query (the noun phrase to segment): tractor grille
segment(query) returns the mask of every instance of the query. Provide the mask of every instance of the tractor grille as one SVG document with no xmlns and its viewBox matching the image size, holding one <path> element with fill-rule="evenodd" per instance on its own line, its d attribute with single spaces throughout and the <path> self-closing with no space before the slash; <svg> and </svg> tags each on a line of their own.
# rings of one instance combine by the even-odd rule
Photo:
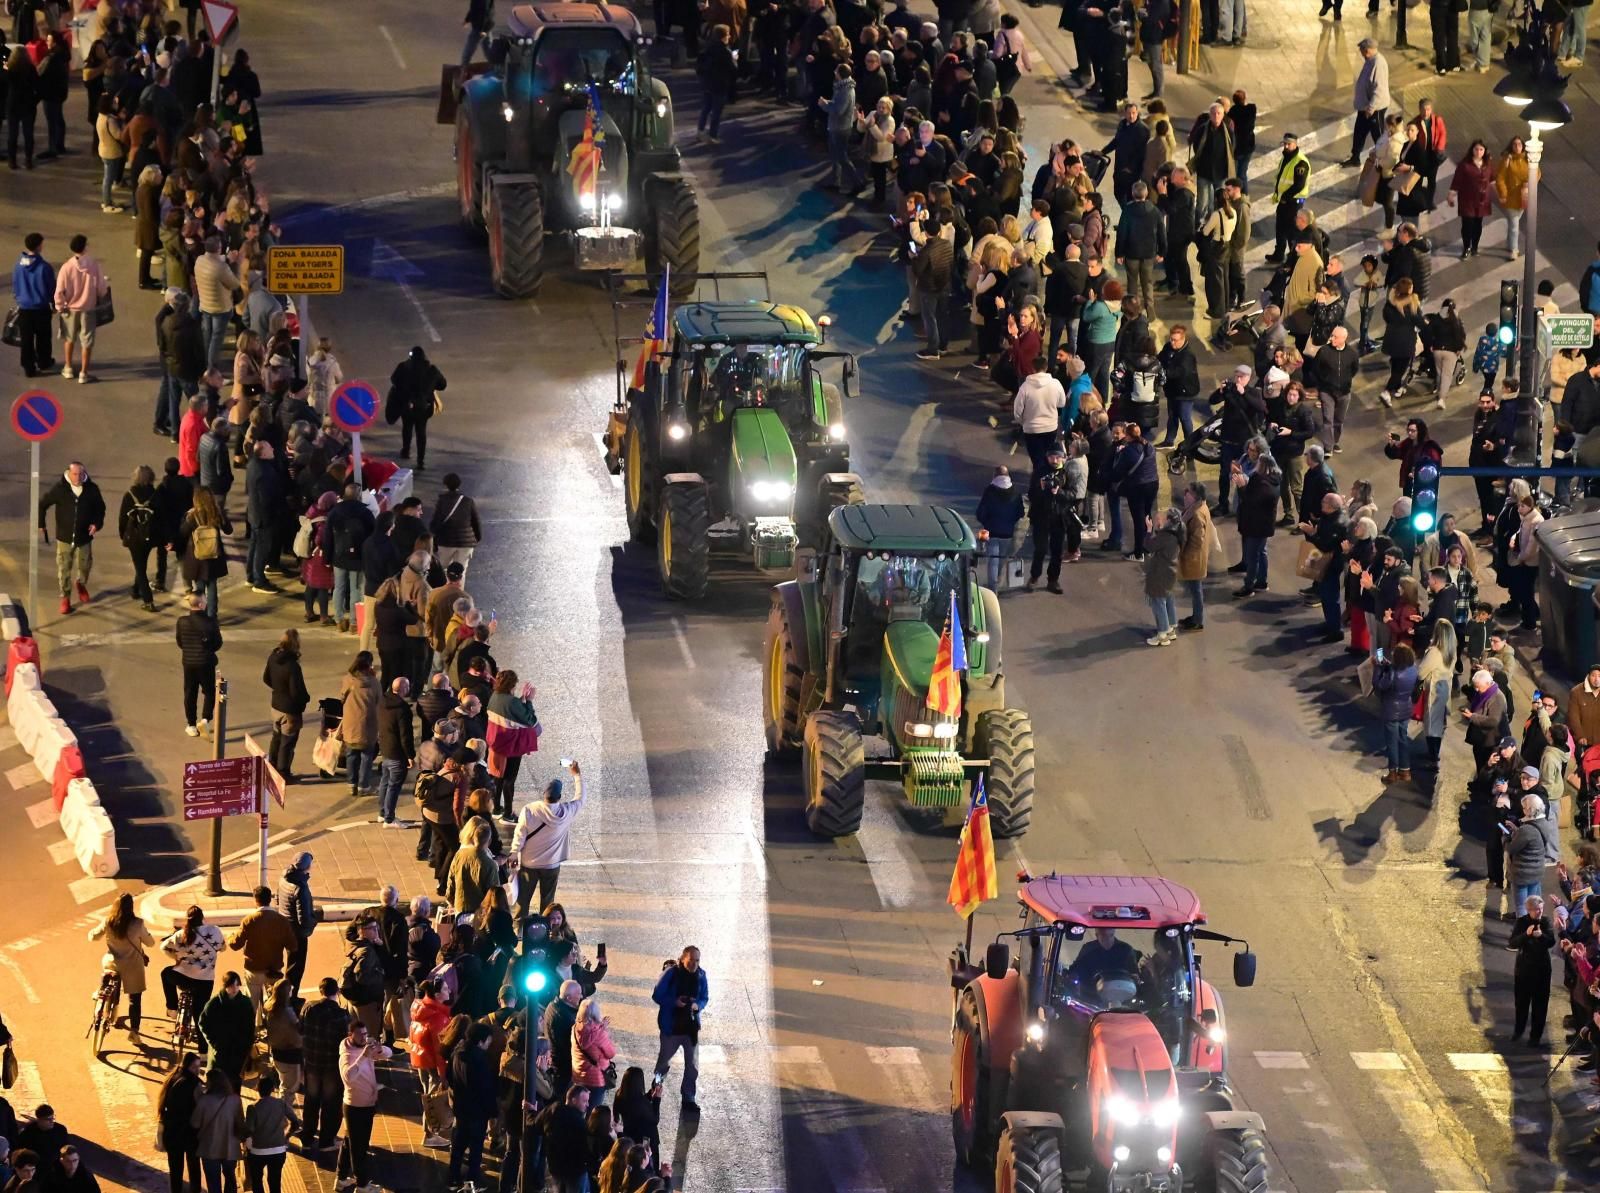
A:
<svg viewBox="0 0 1600 1193">
<path fill-rule="evenodd" d="M 911 747 L 904 752 L 903 786 L 909 803 L 924 806 L 958 806 L 965 797 L 966 776 L 961 755 L 955 750 L 930 747 Z"/>
<path fill-rule="evenodd" d="M 933 739 L 916 739 L 909 736 L 905 727 L 908 723 L 933 725 L 953 722 L 957 719 L 934 711 L 925 703 L 915 697 L 898 683 L 894 683 L 886 721 L 894 739 L 907 749 L 923 745 L 933 746 Z M 955 738 L 943 740 L 953 743 Z"/>
</svg>

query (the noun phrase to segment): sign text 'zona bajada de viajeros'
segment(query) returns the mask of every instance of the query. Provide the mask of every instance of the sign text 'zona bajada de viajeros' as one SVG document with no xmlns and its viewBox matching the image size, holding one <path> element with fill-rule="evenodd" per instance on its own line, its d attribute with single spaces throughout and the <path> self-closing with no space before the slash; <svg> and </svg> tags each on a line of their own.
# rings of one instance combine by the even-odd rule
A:
<svg viewBox="0 0 1600 1193">
<path fill-rule="evenodd" d="M 342 293 L 344 274 L 344 246 L 274 246 L 267 251 L 267 287 L 272 292 L 298 295 Z"/>
</svg>

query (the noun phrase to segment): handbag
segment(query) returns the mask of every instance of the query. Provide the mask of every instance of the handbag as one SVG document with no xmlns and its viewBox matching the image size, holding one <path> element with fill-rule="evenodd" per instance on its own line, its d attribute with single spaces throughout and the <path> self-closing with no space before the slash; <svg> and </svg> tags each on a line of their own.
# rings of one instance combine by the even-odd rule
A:
<svg viewBox="0 0 1600 1193">
<path fill-rule="evenodd" d="M 1358 197 L 1363 206 L 1371 208 L 1376 203 L 1379 180 L 1379 171 L 1375 156 L 1368 156 L 1363 165 L 1358 186 Z"/>
<path fill-rule="evenodd" d="M 0 328 L 0 343 L 13 347 L 20 347 L 21 341 L 21 335 L 19 326 L 20 318 L 20 309 L 12 306 L 8 311 Z"/>
<path fill-rule="evenodd" d="M 613 1060 L 607 1064 L 603 1076 L 606 1090 L 613 1089 L 617 1086 L 618 1080 L 617 1063 Z"/>
<path fill-rule="evenodd" d="M 1409 166 L 1396 167 L 1395 176 L 1399 181 L 1399 190 L 1402 195 L 1410 195 L 1422 179 L 1421 173 Z"/>
<path fill-rule="evenodd" d="M 312 754 L 314 764 L 325 774 L 333 774 L 337 772 L 340 750 L 340 742 L 335 734 L 327 734 L 320 737 L 313 747 Z"/>
<path fill-rule="evenodd" d="M 1296 569 L 1296 575 L 1314 582 L 1320 582 L 1324 577 L 1333 558 L 1332 553 L 1322 551 L 1309 542 L 1302 540 L 1299 546 L 1299 554 Z"/>
<path fill-rule="evenodd" d="M 111 324 L 115 318 L 115 312 L 111 287 L 108 281 L 104 292 L 99 296 L 95 309 L 95 324 L 97 328 Z"/>
<path fill-rule="evenodd" d="M 13 1088 L 18 1078 L 19 1072 L 19 1065 L 12 1046 L 7 1044 L 0 1059 L 0 1088 L 9 1089 Z"/>
</svg>

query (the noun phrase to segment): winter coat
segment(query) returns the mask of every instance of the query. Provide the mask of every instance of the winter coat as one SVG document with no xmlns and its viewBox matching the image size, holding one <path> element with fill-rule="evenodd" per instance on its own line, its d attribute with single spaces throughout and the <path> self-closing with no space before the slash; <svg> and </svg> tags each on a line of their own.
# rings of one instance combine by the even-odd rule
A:
<svg viewBox="0 0 1600 1193">
<path fill-rule="evenodd" d="M 209 580 L 219 580 L 229 574 L 225 546 L 218 544 L 221 548 L 214 559 L 198 559 L 191 550 L 191 543 L 198 524 L 197 515 L 191 510 L 179 525 L 177 546 L 181 559 L 181 568 L 184 578 L 192 582 L 203 582 Z M 233 525 L 224 514 L 219 529 L 223 535 L 232 535 Z"/>
<path fill-rule="evenodd" d="M 1413 703 L 1412 695 L 1417 679 L 1417 666 L 1413 664 L 1397 671 L 1391 660 L 1376 664 L 1373 679 L 1373 688 L 1379 693 L 1381 718 L 1387 722 L 1410 722 Z"/>
<path fill-rule="evenodd" d="M 616 1048 L 609 1035 L 609 1031 L 604 1021 L 591 1019 L 579 1026 L 575 1025 L 572 1035 L 572 1084 L 592 1088 L 603 1088 L 605 1084 L 604 1070 L 616 1055 Z"/>
<path fill-rule="evenodd" d="M 348 746 L 358 749 L 370 749 L 376 747 L 378 730 L 377 712 L 380 695 L 377 676 L 370 671 L 360 674 L 346 674 L 341 686 L 342 719 L 339 729 L 340 740 Z"/>
<path fill-rule="evenodd" d="M 194 1151 L 199 1134 L 192 1122 L 196 1104 L 202 1090 L 202 1082 L 198 1076 L 182 1074 L 170 1087 L 166 1087 L 158 1108 L 158 1116 L 165 1150 L 169 1153 Z"/>
<path fill-rule="evenodd" d="M 1177 566 L 1177 579 L 1184 581 L 1203 581 L 1209 573 L 1209 559 L 1212 539 L 1215 532 L 1209 506 L 1204 502 L 1197 502 L 1186 514 L 1184 520 L 1185 532 Z"/>
<path fill-rule="evenodd" d="M 299 937 L 307 937 L 313 932 L 320 917 L 315 908 L 307 871 L 292 863 L 282 874 L 276 893 L 274 907 L 288 919 Z"/>
<path fill-rule="evenodd" d="M 1164 374 L 1164 394 L 1171 401 L 1191 401 L 1199 395 L 1200 385 L 1197 360 L 1191 346 L 1186 342 L 1181 349 L 1174 349 L 1170 343 L 1162 348 L 1157 358 Z"/>
<path fill-rule="evenodd" d="M 247 993 L 231 995 L 224 990 L 213 996 L 206 1004 L 200 1015 L 200 1027 L 218 1063 L 226 1068 L 236 1064 L 241 1065 L 248 1056 L 255 1037 L 255 1010 Z"/>
<path fill-rule="evenodd" d="M 301 1122 L 281 1097 L 269 1095 L 258 1098 L 245 1115 L 245 1135 L 248 1151 L 253 1154 L 282 1154 L 287 1147 L 293 1131 L 299 1128 Z"/>
<path fill-rule="evenodd" d="M 378 755 L 381 759 L 408 762 L 415 758 L 416 748 L 414 734 L 414 714 L 409 701 L 391 691 L 384 693 L 379 703 L 378 718 Z"/>
<path fill-rule="evenodd" d="M 281 646 L 275 648 L 268 657 L 263 673 L 262 682 L 271 689 L 271 707 L 274 712 L 296 715 L 302 714 L 310 702 L 310 695 L 305 683 L 299 657 Z"/>
<path fill-rule="evenodd" d="M 200 1158 L 236 1163 L 239 1153 L 239 1143 L 246 1135 L 245 1118 L 241 1100 L 237 1094 L 216 1095 L 201 1093 L 196 1099 L 190 1122 L 196 1134 Z"/>
<path fill-rule="evenodd" d="M 1525 206 L 1524 192 L 1529 180 L 1530 167 L 1526 155 L 1514 156 L 1508 154 L 1501 159 L 1495 171 L 1494 183 L 1496 199 L 1502 208 L 1510 212 L 1520 212 Z"/>
<path fill-rule="evenodd" d="M 1242 490 L 1237 490 L 1238 504 L 1237 520 L 1240 537 L 1255 538 L 1270 538 L 1275 534 L 1277 506 L 1283 477 L 1281 473 L 1257 465 Z"/>
<path fill-rule="evenodd" d="M 1456 197 L 1461 217 L 1486 218 L 1492 214 L 1492 206 L 1495 184 L 1494 163 L 1487 158 L 1481 166 L 1468 159 L 1458 163 L 1451 181 L 1450 190 Z"/>
<path fill-rule="evenodd" d="M 989 533 L 991 540 L 1006 541 L 1010 539 L 1023 515 L 1023 503 L 1020 489 L 1014 484 L 1007 488 L 1000 488 L 992 482 L 985 489 L 977 507 L 976 516 L 979 525 Z"/>
<path fill-rule="evenodd" d="M 1147 540 L 1144 582 L 1145 596 L 1153 598 L 1171 596 L 1177 579 L 1181 551 L 1185 538 L 1185 527 L 1181 522 L 1176 528 L 1162 527 L 1151 534 Z"/>
<path fill-rule="evenodd" d="M 446 492 L 440 494 L 429 525 L 437 548 L 473 548 L 481 541 L 482 531 L 478 513 L 473 499 L 463 494 Z"/>
<path fill-rule="evenodd" d="M 485 849 L 471 850 L 463 848 L 457 851 L 452 859 L 446 885 L 446 901 L 459 914 L 475 914 L 487 896 L 489 890 L 501 884 L 497 862 Z"/>
<path fill-rule="evenodd" d="M 514 757 L 520 757 L 537 751 L 540 729 L 536 711 L 531 703 L 510 692 L 495 692 L 490 698 L 487 709 L 488 721 L 487 739 L 489 772 L 497 776 L 503 773 L 505 760 Z"/>
<path fill-rule="evenodd" d="M 1410 360 L 1417 352 L 1417 338 L 1422 322 L 1420 306 L 1414 296 L 1402 304 L 1396 304 L 1391 293 L 1390 298 L 1385 301 L 1382 314 L 1385 326 L 1381 346 L 1383 354 L 1393 360 Z"/>
<path fill-rule="evenodd" d="M 1066 405 L 1066 394 L 1059 381 L 1047 372 L 1030 372 L 1023 380 L 1013 401 L 1013 418 L 1025 435 L 1055 432 L 1059 429 L 1060 412 Z"/>
<path fill-rule="evenodd" d="M 1526 821 L 1519 824 L 1505 844 L 1505 850 L 1510 886 L 1521 886 L 1542 884 L 1546 854 L 1545 833 L 1538 821 Z"/>
<path fill-rule="evenodd" d="M 447 1005 L 431 997 L 423 997 L 415 1000 L 410 1007 L 411 1026 L 408 1041 L 408 1046 L 412 1067 L 420 1071 L 431 1070 L 443 1075 L 447 1069 L 439 1050 L 439 1036 L 451 1020 L 451 1010 Z"/>
<path fill-rule="evenodd" d="M 114 958 L 116 971 L 126 995 L 142 994 L 146 988 L 147 948 L 155 947 L 155 942 L 142 919 L 135 917 L 129 925 L 125 936 L 112 933 L 104 922 L 90 934 L 89 940 L 104 939 L 106 951 Z"/>
<path fill-rule="evenodd" d="M 385 420 L 392 425 L 398 421 L 413 422 L 426 422 L 434 414 L 434 393 L 446 390 L 447 382 L 440 370 L 418 349 L 413 349 L 412 354 L 397 366 L 390 377 L 391 384 L 385 408 Z"/>
<path fill-rule="evenodd" d="M 1147 200 L 1131 202 L 1124 207 L 1117 227 L 1116 252 L 1119 259 L 1151 259 L 1165 256 L 1167 251 L 1167 234 L 1165 222 L 1156 207 Z"/>
<path fill-rule="evenodd" d="M 225 947 L 221 931 L 213 924 L 200 924 L 191 940 L 185 942 L 183 928 L 173 931 L 161 943 L 161 949 L 174 959 L 174 966 L 181 975 L 197 980 L 214 981 L 216 960 Z"/>
<path fill-rule="evenodd" d="M 372 1040 L 358 1048 L 347 1036 L 339 1045 L 338 1062 L 339 1074 L 344 1086 L 344 1105 L 358 1107 L 371 1107 L 376 1105 L 380 1084 L 376 1071 L 376 1059 L 390 1057 L 391 1050 Z"/>
<path fill-rule="evenodd" d="M 246 916 L 230 940 L 230 947 L 244 952 L 244 969 L 255 973 L 278 974 L 283 970 L 286 954 L 294 952 L 298 947 L 298 936 L 284 915 L 271 907 L 259 907 Z"/>
<path fill-rule="evenodd" d="M 1423 736 L 1443 738 L 1449 719 L 1449 706 L 1453 676 L 1436 647 L 1428 646 L 1417 669 L 1417 678 L 1424 683 L 1424 705 L 1422 721 Z"/>
<path fill-rule="evenodd" d="M 95 531 L 104 528 L 107 510 L 100 489 L 88 475 L 76 495 L 64 473 L 40 499 L 38 510 L 38 527 L 43 530 L 47 512 L 54 509 L 54 537 L 57 542 L 78 545 L 90 544 L 93 540 L 92 527 Z"/>
<path fill-rule="evenodd" d="M 374 533 L 375 517 L 361 500 L 338 501 L 329 512 L 323 531 L 323 550 L 332 567 L 355 570 L 361 567 L 363 547 L 368 537 Z"/>
<path fill-rule="evenodd" d="M 216 666 L 217 652 L 224 643 L 216 620 L 202 611 L 190 611 L 176 621 L 175 636 L 184 666 L 201 667 Z"/>
</svg>

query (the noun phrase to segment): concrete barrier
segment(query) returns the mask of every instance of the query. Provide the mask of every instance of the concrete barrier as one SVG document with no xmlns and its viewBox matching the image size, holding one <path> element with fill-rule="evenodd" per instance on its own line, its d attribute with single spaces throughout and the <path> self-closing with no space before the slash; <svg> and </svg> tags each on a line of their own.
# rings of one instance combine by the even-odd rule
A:
<svg viewBox="0 0 1600 1193">
<path fill-rule="evenodd" d="M 98 878 L 116 877 L 120 867 L 116 846 L 114 826 L 104 808 L 97 805 L 87 810 L 84 824 L 72 838 L 75 856 L 86 875 Z"/>
<path fill-rule="evenodd" d="M 39 667 L 29 663 L 8 674 L 7 715 L 20 745 L 32 756 L 42 722 L 41 711 L 50 703 L 42 693 Z M 53 716 L 54 708 L 50 704 L 50 711 Z"/>
<path fill-rule="evenodd" d="M 74 780 L 70 783 L 60 811 L 60 825 L 64 834 L 71 840 L 76 841 L 82 831 L 91 809 L 100 808 L 98 794 L 91 781 L 85 778 Z"/>
<path fill-rule="evenodd" d="M 87 780 L 87 774 L 81 750 L 74 744 L 61 750 L 52 779 L 52 797 L 55 807 L 59 813 L 67 795 L 69 784 L 75 780 Z"/>
</svg>

